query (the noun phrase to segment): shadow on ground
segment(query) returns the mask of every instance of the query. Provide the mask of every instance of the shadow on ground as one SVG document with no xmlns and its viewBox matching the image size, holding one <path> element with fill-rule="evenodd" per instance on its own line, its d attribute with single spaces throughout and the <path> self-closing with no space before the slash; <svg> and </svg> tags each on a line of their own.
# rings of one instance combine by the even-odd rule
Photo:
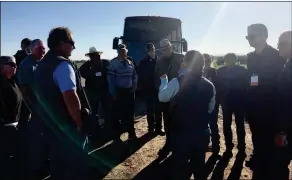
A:
<svg viewBox="0 0 292 180">
<path fill-rule="evenodd" d="M 108 145 L 96 150 L 89 155 L 90 159 L 90 176 L 89 180 L 103 179 L 111 170 L 124 161 L 138 150 L 146 143 L 155 137 L 156 136 L 148 133 L 143 136 L 135 140 L 130 142 L 128 141 L 117 143 L 112 143 Z"/>
<path fill-rule="evenodd" d="M 161 162 L 157 159 L 153 161 L 146 167 L 136 175 L 133 179 L 134 180 L 143 180 L 156 179 L 165 180 L 169 179 L 169 176 L 167 176 L 169 173 L 170 166 L 171 164 L 172 158 L 170 155 L 170 157 Z"/>
</svg>

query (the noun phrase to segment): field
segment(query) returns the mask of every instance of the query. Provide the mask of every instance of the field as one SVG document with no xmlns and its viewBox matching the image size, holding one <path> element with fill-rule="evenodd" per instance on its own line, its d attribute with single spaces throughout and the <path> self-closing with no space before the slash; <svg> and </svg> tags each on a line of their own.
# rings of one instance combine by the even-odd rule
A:
<svg viewBox="0 0 292 180">
<path fill-rule="evenodd" d="M 170 160 L 167 159 L 159 164 L 154 160 L 158 157 L 157 154 L 159 150 L 164 144 L 165 138 L 161 136 L 152 137 L 147 135 L 147 124 L 145 116 L 141 117 L 142 118 L 137 119 L 135 124 L 136 132 L 139 138 L 133 146 L 131 153 L 129 153 L 124 149 L 127 147 L 126 134 L 123 134 L 121 137 L 125 142 L 118 147 L 110 143 L 108 143 L 99 149 L 92 152 L 91 157 L 96 167 L 97 168 L 92 170 L 91 179 L 101 178 L 108 179 L 167 179 L 167 175 L 169 171 L 169 164 Z M 208 175 L 208 179 L 251 179 L 252 175 L 252 171 L 245 167 L 244 164 L 245 157 L 240 156 L 236 158 L 237 151 L 235 147 L 233 150 L 233 157 L 229 158 L 223 158 L 220 160 L 209 157 L 213 154 L 208 152 L 206 156 L 206 171 Z M 220 154 L 222 155 L 225 150 L 222 122 L 222 117 L 220 111 L 218 123 L 221 139 L 220 138 L 221 147 Z M 251 137 L 248 124 L 245 125 L 247 134 L 246 139 L 247 145 L 246 150 L 248 158 L 253 149 L 251 141 Z M 234 137 L 233 138 L 236 146 L 236 130 L 233 122 L 232 128 Z"/>
<path fill-rule="evenodd" d="M 169 167 L 171 157 L 159 163 L 156 160 L 158 151 L 165 143 L 165 136 L 152 136 L 147 133 L 147 123 L 145 115 L 136 119 L 135 122 L 136 133 L 138 137 L 137 141 L 132 144 L 128 144 L 127 139 L 127 134 L 123 134 L 121 137 L 123 144 L 114 144 L 111 142 L 105 142 L 91 149 L 90 156 L 92 168 L 90 174 L 90 180 L 103 179 L 168 179 Z M 217 159 L 213 157 L 211 152 L 207 152 L 206 157 L 206 168 L 205 168 L 207 179 L 251 179 L 252 175 L 252 171 L 244 165 L 244 161 L 248 159 L 253 149 L 250 130 L 248 124 L 245 124 L 246 134 L 246 150 L 247 156 L 237 156 L 237 151 L 236 147 L 237 143 L 235 123 L 232 124 L 233 136 L 233 141 L 235 145 L 232 157 L 224 157 L 220 159 Z M 220 109 L 218 122 L 220 137 L 220 144 L 221 148 L 220 152 L 221 156 L 225 151 L 222 117 L 222 113 Z M 130 151 L 127 147 L 131 147 Z"/>
</svg>

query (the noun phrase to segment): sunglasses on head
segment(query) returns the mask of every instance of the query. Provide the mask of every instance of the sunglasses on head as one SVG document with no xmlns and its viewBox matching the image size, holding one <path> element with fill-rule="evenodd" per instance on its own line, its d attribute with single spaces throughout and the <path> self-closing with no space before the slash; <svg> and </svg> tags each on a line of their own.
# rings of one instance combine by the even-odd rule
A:
<svg viewBox="0 0 292 180">
<path fill-rule="evenodd" d="M 13 62 L 6 62 L 8 63 L 4 63 L 4 65 L 8 65 L 12 67 L 16 67 L 17 65 Z"/>
</svg>

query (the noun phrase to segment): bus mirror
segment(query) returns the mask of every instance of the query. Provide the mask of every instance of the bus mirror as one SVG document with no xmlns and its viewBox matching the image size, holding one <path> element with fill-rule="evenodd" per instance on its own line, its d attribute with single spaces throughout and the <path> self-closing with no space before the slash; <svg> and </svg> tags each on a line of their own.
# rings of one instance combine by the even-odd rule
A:
<svg viewBox="0 0 292 180">
<path fill-rule="evenodd" d="M 183 52 L 187 52 L 188 50 L 188 44 L 186 40 L 184 39 L 183 38 L 182 44 L 183 48 Z"/>
<path fill-rule="evenodd" d="M 113 40 L 113 47 L 112 48 L 114 49 L 118 49 L 119 42 L 119 38 L 115 37 Z"/>
</svg>

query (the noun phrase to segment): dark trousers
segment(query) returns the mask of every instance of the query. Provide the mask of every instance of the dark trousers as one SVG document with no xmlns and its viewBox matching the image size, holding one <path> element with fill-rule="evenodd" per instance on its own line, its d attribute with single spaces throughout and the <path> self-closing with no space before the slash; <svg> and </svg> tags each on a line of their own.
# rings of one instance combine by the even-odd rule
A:
<svg viewBox="0 0 292 180">
<path fill-rule="evenodd" d="M 244 124 L 245 112 L 245 107 L 243 103 L 238 101 L 231 101 L 227 100 L 222 104 L 223 116 L 223 122 L 224 134 L 226 146 L 227 149 L 232 149 L 234 145 L 232 141 L 233 137 L 232 136 L 232 131 L 231 127 L 232 123 L 232 115 L 234 112 L 235 117 L 236 129 L 237 134 L 238 146 L 237 148 L 240 150 L 245 150 L 245 128 Z"/>
<path fill-rule="evenodd" d="M 109 103 L 109 95 L 107 91 L 99 92 L 95 90 L 87 89 L 88 97 L 89 102 L 92 110 L 92 113 L 95 115 L 99 115 L 100 118 L 105 120 L 108 119 Z"/>
<path fill-rule="evenodd" d="M 164 147 L 162 149 L 163 153 L 168 153 L 170 151 L 169 138 L 170 137 L 169 134 L 170 133 L 169 130 L 170 126 L 169 128 L 171 122 L 169 121 L 171 121 L 169 109 L 170 103 L 161 103 L 160 101 L 159 106 L 160 113 L 164 114 L 163 115 L 164 127 L 166 135 L 166 139 Z"/>
<path fill-rule="evenodd" d="M 177 180 L 188 180 L 190 179 L 192 174 L 194 175 L 195 179 L 204 179 L 204 174 L 205 157 L 208 145 L 208 140 L 209 136 L 205 134 L 204 135 L 196 136 L 191 136 L 194 137 L 199 137 L 201 138 L 196 140 L 192 142 L 191 143 L 189 137 L 182 138 L 174 137 L 172 138 L 170 143 L 172 148 L 172 158 L 170 175 L 170 179 Z M 190 141 L 186 140 L 189 139 Z M 178 140 L 173 140 L 176 139 Z"/>
<path fill-rule="evenodd" d="M 261 106 L 266 110 L 259 110 L 258 107 L 256 111 L 252 106 L 249 110 L 247 116 L 250 128 L 252 134 L 253 148 L 254 146 L 252 161 L 253 178 L 251 179 L 257 180 L 266 179 L 271 180 L 275 179 L 280 180 L 289 180 L 289 172 L 288 165 L 290 164 L 291 156 L 292 148 L 291 150 L 291 145 L 286 146 L 288 147 L 280 148 L 275 146 L 274 137 L 275 139 L 275 127 L 273 121 L 273 109 L 268 107 L 262 104 Z"/>
<path fill-rule="evenodd" d="M 39 179 L 40 174 L 43 168 L 44 162 L 44 161 L 48 159 L 48 155 L 47 142 L 44 136 L 43 129 L 43 123 L 41 119 L 37 116 L 34 115 L 36 114 L 32 114 L 32 118 L 31 119 L 27 124 L 27 128 L 25 138 L 26 144 L 25 148 L 27 148 L 26 151 L 26 161 L 25 165 L 27 173 L 26 175 L 32 180 L 35 179 Z"/>
<path fill-rule="evenodd" d="M 19 160 L 18 143 L 17 128 L 14 126 L 5 127 L 0 125 L 0 173 L 0 179 L 3 180 L 12 180 L 14 179 L 16 174 L 15 171 L 16 169 L 17 171 L 19 167 L 17 167 L 13 166 L 12 160 L 11 156 L 15 160 Z M 15 170 L 13 172 L 12 169 L 14 169 Z"/>
<path fill-rule="evenodd" d="M 150 90 L 146 92 L 143 92 L 143 97 L 146 103 L 147 115 L 147 117 L 148 129 L 152 129 L 161 130 L 162 128 L 162 118 L 161 113 L 159 110 L 158 105 L 159 101 L 158 98 L 158 94 L 156 90 Z"/>
<path fill-rule="evenodd" d="M 51 178 L 49 179 L 56 180 L 63 180 L 67 179 L 74 180 L 83 180 L 87 179 L 88 175 L 88 166 L 87 137 L 82 134 L 77 132 L 74 128 L 66 128 L 63 132 L 56 134 L 56 132 L 48 131 L 44 134 L 48 140 L 50 148 L 50 172 Z"/>
<path fill-rule="evenodd" d="M 210 115 L 209 125 L 211 130 L 211 134 L 212 148 L 213 151 L 219 151 L 220 149 L 220 137 L 218 129 L 218 117 L 219 107 L 219 103 L 216 103 L 213 111 Z"/>
<path fill-rule="evenodd" d="M 134 120 L 135 113 L 134 112 L 134 106 L 135 94 L 130 90 L 132 89 L 117 89 L 116 92 L 117 93 L 116 100 L 113 100 L 113 105 L 112 103 L 113 108 L 112 115 L 112 122 L 113 130 L 115 134 L 116 137 L 120 136 L 120 134 L 124 132 L 128 132 L 130 136 L 135 135 Z M 121 124 L 120 122 L 121 119 Z M 121 127 L 122 124 L 122 129 Z"/>
</svg>

